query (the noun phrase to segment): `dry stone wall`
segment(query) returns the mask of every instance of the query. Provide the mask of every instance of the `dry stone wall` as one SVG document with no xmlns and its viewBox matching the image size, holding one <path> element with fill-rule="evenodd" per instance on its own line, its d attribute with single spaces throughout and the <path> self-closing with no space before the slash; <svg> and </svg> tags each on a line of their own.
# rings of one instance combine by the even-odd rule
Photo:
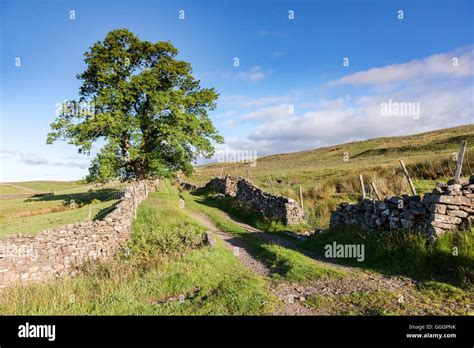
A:
<svg viewBox="0 0 474 348">
<path fill-rule="evenodd" d="M 224 194 L 229 196 L 234 197 L 237 195 L 237 181 L 231 177 L 229 176 L 225 176 L 223 177 L 216 177 L 210 180 L 204 187 L 204 189 L 206 189 Z"/>
<path fill-rule="evenodd" d="M 303 222 L 304 218 L 304 213 L 295 200 L 284 196 L 277 196 L 264 191 L 258 188 L 246 179 L 239 178 L 237 185 L 236 199 L 240 203 L 249 207 L 254 210 L 261 212 L 266 217 L 272 219 L 279 220 L 286 225 L 298 224 Z"/>
<path fill-rule="evenodd" d="M 7 237 L 0 240 L 0 288 L 18 282 L 26 283 L 43 281 L 67 275 L 75 275 L 78 271 L 78 266 L 90 260 L 101 260 L 110 258 L 125 243 L 129 240 L 131 233 L 131 226 L 135 216 L 135 207 L 146 198 L 148 191 L 145 181 L 126 187 L 123 197 L 112 212 L 105 216 L 102 220 L 94 221 L 86 221 L 60 228 L 44 231 L 34 236 L 20 235 Z"/>
<path fill-rule="evenodd" d="M 280 221 L 287 225 L 298 224 L 304 222 L 304 213 L 295 200 L 284 196 L 277 196 L 264 191 L 254 185 L 249 181 L 241 177 L 237 180 L 229 175 L 222 177 L 215 177 L 208 182 L 202 189 L 214 191 L 228 196 L 235 197 L 238 203 L 248 208 L 261 213 L 266 218 Z M 182 187 L 186 188 L 194 185 L 180 181 Z"/>
<path fill-rule="evenodd" d="M 343 225 L 351 225 L 366 230 L 384 230 L 415 229 L 425 232 L 429 241 L 446 232 L 469 228 L 474 223 L 474 176 L 471 176 L 470 180 L 461 184 L 449 184 L 439 183 L 431 193 L 426 193 L 423 197 L 406 195 L 390 197 L 380 201 L 366 199 L 356 204 L 342 203 L 331 216 L 331 229 Z"/>
</svg>

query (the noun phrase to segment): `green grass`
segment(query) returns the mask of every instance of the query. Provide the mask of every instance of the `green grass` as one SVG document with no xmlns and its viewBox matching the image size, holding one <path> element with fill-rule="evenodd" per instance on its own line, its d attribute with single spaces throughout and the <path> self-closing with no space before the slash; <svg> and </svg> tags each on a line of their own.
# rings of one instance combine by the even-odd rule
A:
<svg viewBox="0 0 474 348">
<path fill-rule="evenodd" d="M 182 195 L 186 202 L 186 206 L 191 209 L 206 214 L 219 230 L 237 235 L 245 241 L 249 251 L 253 256 L 267 264 L 272 270 L 272 279 L 277 282 L 282 281 L 300 282 L 302 283 L 323 277 L 340 277 L 344 276 L 344 272 L 310 258 L 297 251 L 267 241 L 261 236 L 255 233 L 248 232 L 245 228 L 237 224 L 224 215 L 222 211 L 213 206 L 207 205 L 209 202 L 209 197 L 191 195 L 183 191 Z"/>
<path fill-rule="evenodd" d="M 7 184 L 12 184 L 16 186 L 24 187 L 24 188 L 38 191 L 49 192 L 57 190 L 73 189 L 82 186 L 75 181 L 27 181 L 23 182 L 4 183 Z"/>
<path fill-rule="evenodd" d="M 4 199 L 0 200 L 0 236 L 19 233 L 26 234 L 33 234 L 45 229 L 58 227 L 64 225 L 79 222 L 88 218 L 89 212 L 89 205 L 92 204 L 92 219 L 103 209 L 108 208 L 117 202 L 116 200 L 108 200 L 114 195 L 120 192 L 121 185 L 110 186 L 110 185 L 104 188 L 91 189 L 86 187 L 73 189 L 52 195 L 36 195 L 26 198 L 18 198 Z"/>
<path fill-rule="evenodd" d="M 339 244 L 362 244 L 365 248 L 365 259 L 362 263 L 352 259 L 337 259 L 352 266 L 373 270 L 385 274 L 401 274 L 420 280 L 434 280 L 447 283 L 468 289 L 473 287 L 474 279 L 474 230 L 446 234 L 438 238 L 435 243 L 428 244 L 422 234 L 411 231 L 402 231 L 397 233 L 360 231 L 354 228 L 349 227 L 322 234 L 298 243 L 301 247 L 324 255 L 326 245 L 335 241 Z"/>
<path fill-rule="evenodd" d="M 132 238 L 127 247 L 130 253 L 119 254 L 111 261 L 85 266 L 81 275 L 73 279 L 64 279 L 36 285 L 19 285 L 1 290 L 0 303 L 0 313 L 7 314 L 40 315 L 55 314 L 132 315 L 247 315 L 268 314 L 280 303 L 270 294 L 266 280 L 248 271 L 231 252 L 219 242 L 213 249 L 202 245 L 202 235 L 205 229 L 194 221 L 180 209 L 176 192 L 165 187 L 158 193 L 152 193 L 148 199 L 139 206 L 137 219 L 134 223 Z"/>
<path fill-rule="evenodd" d="M 12 234 L 24 234 L 33 235 L 42 231 L 43 230 L 55 228 L 70 224 L 76 223 L 87 219 L 89 214 L 89 207 L 88 205 L 75 209 L 68 209 L 63 211 L 32 216 L 7 219 L 0 222 L 0 237 Z M 117 199 L 92 205 L 92 219 L 101 209 L 111 208 L 114 204 L 118 202 Z"/>
<path fill-rule="evenodd" d="M 31 192 L 25 189 L 18 187 L 10 186 L 7 184 L 0 184 L 0 195 L 19 195 L 30 194 Z"/>
</svg>

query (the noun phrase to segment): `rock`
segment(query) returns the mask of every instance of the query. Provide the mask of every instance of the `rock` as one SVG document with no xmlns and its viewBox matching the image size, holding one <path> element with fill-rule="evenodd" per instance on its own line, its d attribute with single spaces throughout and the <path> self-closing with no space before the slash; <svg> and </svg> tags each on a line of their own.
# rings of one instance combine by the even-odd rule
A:
<svg viewBox="0 0 474 348">
<path fill-rule="evenodd" d="M 212 234 L 210 232 L 206 232 L 204 235 L 204 242 L 205 244 L 211 246 L 209 247 L 214 247 L 216 245 L 216 241 Z"/>
<path fill-rule="evenodd" d="M 432 204 L 430 207 L 430 211 L 441 214 L 445 214 L 447 206 L 443 204 Z"/>
<path fill-rule="evenodd" d="M 402 225 L 403 228 L 405 229 L 409 229 L 413 227 L 413 222 L 407 219 L 401 219 L 400 221 Z"/>
<path fill-rule="evenodd" d="M 438 222 L 446 223 L 451 224 L 458 224 L 462 222 L 463 221 L 459 218 L 458 217 L 445 215 L 434 213 L 433 216 L 433 221 Z"/>
<path fill-rule="evenodd" d="M 468 213 L 468 212 L 461 210 L 448 210 L 448 215 L 461 218 L 467 218 L 469 214 Z"/>
<path fill-rule="evenodd" d="M 469 199 L 465 197 L 461 196 L 460 196 L 459 196 L 437 195 L 439 196 L 434 196 L 431 198 L 432 202 L 439 203 L 441 203 L 453 205 L 464 205 L 469 206 L 471 203 Z"/>
</svg>

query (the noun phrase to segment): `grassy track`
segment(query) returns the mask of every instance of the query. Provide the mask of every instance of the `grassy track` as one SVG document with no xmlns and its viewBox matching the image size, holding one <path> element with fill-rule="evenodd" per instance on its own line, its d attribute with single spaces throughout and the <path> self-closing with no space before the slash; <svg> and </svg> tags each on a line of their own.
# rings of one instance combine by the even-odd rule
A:
<svg viewBox="0 0 474 348">
<path fill-rule="evenodd" d="M 203 204 L 204 197 L 194 196 L 184 192 L 182 194 L 186 201 L 189 208 L 206 214 L 221 231 L 237 235 L 241 238 L 245 240 L 252 254 L 257 258 L 269 264 L 274 272 L 272 276 L 275 281 L 284 281 L 303 282 L 324 277 L 340 277 L 344 276 L 344 272 L 314 260 L 298 252 L 268 241 L 257 233 L 248 232 L 245 228 L 232 221 L 224 215 L 222 211 L 214 207 Z"/>
<path fill-rule="evenodd" d="M 436 244 L 426 245 L 424 238 L 416 233 L 396 234 L 370 234 L 353 229 L 349 229 L 328 233 L 303 241 L 294 241 L 298 247 L 324 256 L 325 245 L 330 244 L 334 241 L 340 244 L 363 244 L 366 248 L 365 259 L 362 263 L 352 259 L 327 259 L 328 263 L 313 261 L 297 251 L 263 241 L 257 234 L 248 232 L 241 226 L 230 220 L 227 214 L 248 222 L 269 233 L 284 238 L 291 238 L 282 234 L 283 226 L 262 221 L 258 215 L 244 211 L 233 205 L 231 199 L 221 199 L 208 195 L 197 196 L 184 192 L 183 195 L 189 208 L 205 213 L 221 230 L 238 235 L 246 240 L 254 254 L 261 259 L 271 263 L 275 269 L 273 280 L 277 282 L 291 281 L 302 285 L 322 278 L 333 279 L 324 286 L 337 288 L 342 287 L 357 288 L 361 285 L 367 286 L 366 278 L 358 279 L 358 271 L 367 271 L 371 274 L 383 274 L 387 279 L 407 276 L 419 281 L 415 287 L 411 286 L 397 290 L 383 287 L 351 292 L 341 290 L 341 294 L 314 292 L 308 297 L 307 304 L 320 314 L 343 315 L 383 315 L 444 314 L 455 315 L 473 313 L 471 306 L 474 301 L 473 281 L 474 277 L 474 231 L 467 231 L 461 234 L 448 234 L 440 238 Z M 354 268 L 353 272 L 333 272 L 330 262 L 338 262 Z M 457 254 L 453 255 L 453 247 L 457 247 Z"/>
</svg>

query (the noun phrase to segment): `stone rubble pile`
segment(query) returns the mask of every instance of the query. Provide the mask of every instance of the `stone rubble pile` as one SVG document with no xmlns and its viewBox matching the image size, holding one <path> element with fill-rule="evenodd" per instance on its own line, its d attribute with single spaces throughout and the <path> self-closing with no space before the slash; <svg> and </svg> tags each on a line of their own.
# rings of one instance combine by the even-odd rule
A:
<svg viewBox="0 0 474 348">
<path fill-rule="evenodd" d="M 384 230 L 415 229 L 425 232 L 429 241 L 448 231 L 461 230 L 472 226 L 474 218 L 474 176 L 471 176 L 470 181 L 459 184 L 449 183 L 439 183 L 431 193 L 426 193 L 423 197 L 407 195 L 390 197 L 380 201 L 366 199 L 355 204 L 343 203 L 331 214 L 331 229 L 343 225 L 355 226 L 364 230 Z"/>
<path fill-rule="evenodd" d="M 204 187 L 204 189 L 209 190 L 223 194 L 228 196 L 235 197 L 237 194 L 237 184 L 236 180 L 229 176 L 225 176 L 223 177 L 215 177 L 208 182 Z"/>
<path fill-rule="evenodd" d="M 131 226 L 135 216 L 135 206 L 144 200 L 148 192 L 145 181 L 126 187 L 123 197 L 112 212 L 105 216 L 102 220 L 94 221 L 85 221 L 75 224 L 71 224 L 61 228 L 47 230 L 33 236 L 23 235 L 14 235 L 0 239 L 0 288 L 16 282 L 25 283 L 43 281 L 66 275 L 75 275 L 78 271 L 78 266 L 90 260 L 100 260 L 109 258 L 129 240 L 131 233 Z"/>
</svg>

